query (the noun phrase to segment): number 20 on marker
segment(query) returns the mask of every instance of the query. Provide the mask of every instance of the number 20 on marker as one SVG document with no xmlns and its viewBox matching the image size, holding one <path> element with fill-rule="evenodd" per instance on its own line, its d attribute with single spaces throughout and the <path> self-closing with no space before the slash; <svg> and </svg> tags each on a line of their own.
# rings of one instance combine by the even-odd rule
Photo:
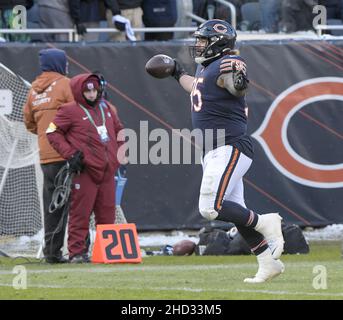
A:
<svg viewBox="0 0 343 320">
<path fill-rule="evenodd" d="M 139 263 L 142 261 L 139 243 L 135 224 L 113 224 L 109 225 L 97 225 L 96 237 L 93 250 L 92 259 L 92 263 Z"/>
</svg>

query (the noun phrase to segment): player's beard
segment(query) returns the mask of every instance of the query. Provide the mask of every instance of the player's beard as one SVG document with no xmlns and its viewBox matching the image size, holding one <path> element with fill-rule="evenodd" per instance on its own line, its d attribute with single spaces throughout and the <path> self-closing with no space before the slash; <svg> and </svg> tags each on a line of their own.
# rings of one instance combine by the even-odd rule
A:
<svg viewBox="0 0 343 320">
<path fill-rule="evenodd" d="M 196 61 L 197 60 L 200 58 L 202 58 L 203 53 L 204 53 L 206 48 L 202 46 L 193 45 L 195 46 L 190 46 L 189 49 L 190 56 Z"/>
</svg>

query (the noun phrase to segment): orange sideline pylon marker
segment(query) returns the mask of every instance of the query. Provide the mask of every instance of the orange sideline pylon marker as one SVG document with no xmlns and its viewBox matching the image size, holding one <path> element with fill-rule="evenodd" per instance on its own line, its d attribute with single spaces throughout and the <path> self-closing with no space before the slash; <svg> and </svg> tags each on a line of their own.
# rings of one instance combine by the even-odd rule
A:
<svg viewBox="0 0 343 320">
<path fill-rule="evenodd" d="M 128 224 L 115 224 L 99 225 L 97 226 L 95 242 L 94 244 L 92 257 L 91 261 L 94 263 L 138 263 L 142 262 L 141 253 L 135 224 L 130 223 Z"/>
</svg>

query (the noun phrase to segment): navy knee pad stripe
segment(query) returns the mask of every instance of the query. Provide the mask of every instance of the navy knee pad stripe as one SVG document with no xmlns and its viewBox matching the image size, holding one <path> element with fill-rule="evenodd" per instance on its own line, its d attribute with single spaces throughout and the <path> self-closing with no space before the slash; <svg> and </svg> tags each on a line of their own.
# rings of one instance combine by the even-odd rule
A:
<svg viewBox="0 0 343 320">
<path fill-rule="evenodd" d="M 240 152 L 237 148 L 233 148 L 229 162 L 225 169 L 220 181 L 217 192 L 215 203 L 215 207 L 216 211 L 220 210 L 222 206 L 222 202 L 228 185 L 231 177 L 238 162 L 240 156 Z"/>
</svg>

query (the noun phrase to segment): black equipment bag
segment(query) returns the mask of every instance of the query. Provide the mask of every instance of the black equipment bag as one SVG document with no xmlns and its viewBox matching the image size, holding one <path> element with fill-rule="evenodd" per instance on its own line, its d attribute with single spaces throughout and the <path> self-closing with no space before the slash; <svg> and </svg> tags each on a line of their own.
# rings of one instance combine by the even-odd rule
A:
<svg viewBox="0 0 343 320">
<path fill-rule="evenodd" d="M 200 239 L 195 249 L 195 255 L 247 255 L 251 254 L 250 248 L 239 232 L 234 233 L 225 231 L 220 229 L 212 229 L 208 228 L 199 234 Z M 282 231 L 285 242 L 283 254 L 305 254 L 309 253 L 309 247 L 300 227 L 296 225 L 290 225 L 282 224 Z"/>
<path fill-rule="evenodd" d="M 284 254 L 306 254 L 310 252 L 309 247 L 307 242 L 300 227 L 299 226 L 294 224 L 290 225 L 282 224 L 282 231 L 285 242 L 284 247 Z"/>
</svg>

